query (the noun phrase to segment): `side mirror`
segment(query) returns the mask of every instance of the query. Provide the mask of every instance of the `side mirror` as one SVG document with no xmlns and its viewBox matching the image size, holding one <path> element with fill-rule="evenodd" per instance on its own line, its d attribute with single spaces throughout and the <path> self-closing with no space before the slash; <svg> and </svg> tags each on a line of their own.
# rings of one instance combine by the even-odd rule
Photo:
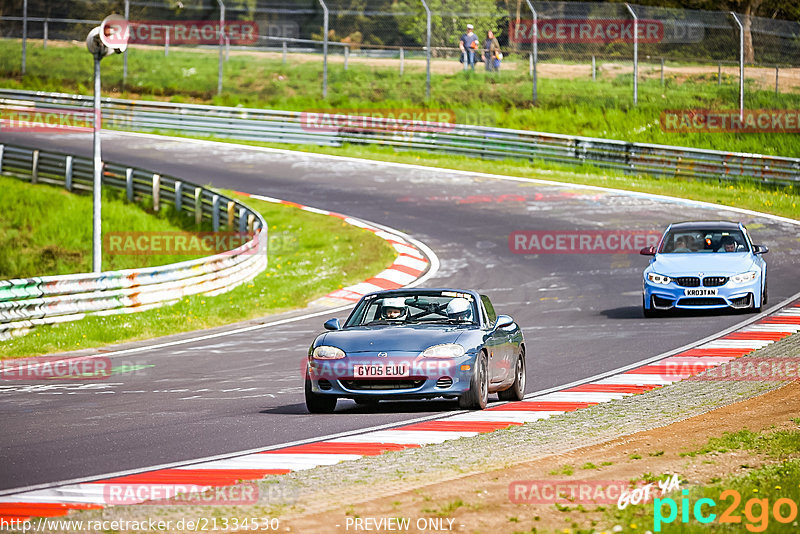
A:
<svg viewBox="0 0 800 534">
<path fill-rule="evenodd" d="M 754 254 L 765 254 L 769 252 L 768 246 L 764 245 L 753 245 L 753 250 Z"/>
<path fill-rule="evenodd" d="M 513 318 L 507 315 L 500 315 L 497 317 L 496 326 L 498 328 L 506 328 L 514 324 Z"/>
<path fill-rule="evenodd" d="M 324 327 L 326 330 L 330 330 L 334 331 L 342 329 L 338 318 L 333 318 L 331 319 L 330 319 L 324 323 Z"/>
<path fill-rule="evenodd" d="M 649 256 L 655 256 L 656 252 L 656 250 L 654 246 L 647 246 L 649 247 L 645 247 L 640 250 L 640 255 Z"/>
</svg>

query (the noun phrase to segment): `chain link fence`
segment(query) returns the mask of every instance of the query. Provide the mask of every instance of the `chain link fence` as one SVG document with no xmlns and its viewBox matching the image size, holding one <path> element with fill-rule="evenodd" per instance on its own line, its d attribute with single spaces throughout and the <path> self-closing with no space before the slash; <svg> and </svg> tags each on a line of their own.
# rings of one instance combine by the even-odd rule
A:
<svg viewBox="0 0 800 534">
<path fill-rule="evenodd" d="M 146 88 L 157 71 L 169 69 L 169 81 L 154 94 L 226 95 L 233 92 L 266 96 L 279 91 L 286 75 L 230 62 L 256 59 L 298 69 L 294 76 L 313 99 L 334 99 L 336 104 L 355 100 L 425 102 L 449 100 L 467 109 L 488 101 L 499 102 L 508 109 L 536 106 L 543 99 L 566 102 L 570 97 L 592 98 L 616 107 L 636 106 L 643 89 L 666 99 L 679 87 L 694 83 L 697 91 L 713 91 L 713 85 L 726 87 L 726 104 L 734 109 L 763 106 L 763 92 L 774 92 L 777 98 L 800 90 L 800 23 L 731 13 L 666 8 L 619 3 L 549 2 L 518 0 L 68 0 L 56 3 L 43 0 L 13 0 L 0 6 L 0 42 L 5 48 L 4 75 L 48 75 L 48 63 L 29 60 L 52 52 L 54 61 L 66 41 L 82 42 L 90 29 L 111 12 L 126 15 L 131 22 L 132 44 L 121 64 L 108 62 L 114 74 L 111 83 L 123 89 Z M 167 57 L 177 48 L 203 53 L 218 61 L 220 67 L 202 69 L 190 58 L 184 63 L 133 62 L 136 55 L 155 50 Z M 477 39 L 476 49 L 461 49 L 460 40 L 471 41 L 466 25 L 470 24 Z"/>
</svg>

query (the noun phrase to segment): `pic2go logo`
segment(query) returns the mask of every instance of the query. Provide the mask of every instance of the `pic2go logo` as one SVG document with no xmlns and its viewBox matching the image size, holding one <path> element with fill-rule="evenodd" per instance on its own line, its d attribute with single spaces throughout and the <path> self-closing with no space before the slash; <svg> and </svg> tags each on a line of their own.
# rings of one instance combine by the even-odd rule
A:
<svg viewBox="0 0 800 534">
<path fill-rule="evenodd" d="M 763 532 L 768 528 L 771 512 L 774 519 L 778 522 L 784 524 L 790 523 L 796 519 L 798 514 L 797 504 L 793 500 L 786 498 L 778 498 L 770 509 L 768 498 L 751 498 L 745 503 L 743 512 L 746 520 L 745 528 L 751 532 Z M 691 506 L 688 497 L 688 490 L 681 490 L 684 497 L 680 499 L 680 506 L 681 522 L 685 524 L 690 521 L 690 508 L 694 519 L 703 525 L 717 521 L 717 515 L 711 512 L 718 504 L 711 498 L 700 498 Z M 678 505 L 673 498 L 654 498 L 654 532 L 661 532 L 663 524 L 669 524 L 677 519 L 678 511 Z M 720 494 L 720 501 L 733 500 L 719 517 L 718 522 L 722 523 L 741 524 L 743 521 L 737 510 L 742 501 L 741 494 L 736 490 L 727 489 Z M 668 510 L 667 515 L 663 515 L 665 506 Z"/>
</svg>

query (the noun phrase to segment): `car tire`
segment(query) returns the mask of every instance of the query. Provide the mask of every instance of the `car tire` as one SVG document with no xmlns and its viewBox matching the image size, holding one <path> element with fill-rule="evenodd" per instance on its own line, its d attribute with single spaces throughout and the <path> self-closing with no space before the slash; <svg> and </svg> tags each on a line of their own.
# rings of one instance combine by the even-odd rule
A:
<svg viewBox="0 0 800 534">
<path fill-rule="evenodd" d="M 459 407 L 463 409 L 477 410 L 481 410 L 485 408 L 488 402 L 488 388 L 489 384 L 488 373 L 488 364 L 487 357 L 485 352 L 481 352 L 476 359 L 476 365 L 470 383 L 470 389 L 459 398 Z"/>
<path fill-rule="evenodd" d="M 653 309 L 652 307 L 648 309 L 648 308 L 645 307 L 644 298 L 643 296 L 642 308 L 643 316 L 646 318 L 653 318 L 658 317 L 659 314 L 657 310 Z"/>
<path fill-rule="evenodd" d="M 762 293 L 762 306 L 766 305 L 768 302 L 768 293 L 767 284 L 768 280 L 765 276 L 764 283 L 764 285 Z"/>
<path fill-rule="evenodd" d="M 337 399 L 335 396 L 321 395 L 313 392 L 310 378 L 306 377 L 305 382 L 305 403 L 308 411 L 313 414 L 322 413 L 333 413 L 336 407 Z"/>
<path fill-rule="evenodd" d="M 498 392 L 498 396 L 501 401 L 523 401 L 526 382 L 526 374 L 525 352 L 524 347 L 520 347 L 520 352 L 516 359 L 514 371 L 515 375 L 514 381 L 510 388 L 502 391 Z"/>
</svg>

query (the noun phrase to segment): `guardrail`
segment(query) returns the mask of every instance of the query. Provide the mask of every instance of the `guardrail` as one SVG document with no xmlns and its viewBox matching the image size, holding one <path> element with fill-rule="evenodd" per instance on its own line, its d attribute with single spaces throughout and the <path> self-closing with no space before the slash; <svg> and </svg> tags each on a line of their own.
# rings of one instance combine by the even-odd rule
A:
<svg viewBox="0 0 800 534">
<path fill-rule="evenodd" d="M 310 113 L 104 98 L 102 102 L 105 125 L 118 129 L 175 132 L 197 136 L 211 136 L 281 143 L 339 146 L 344 143 L 389 146 L 401 149 L 422 150 L 493 159 L 513 158 L 573 165 L 587 164 L 634 174 L 717 180 L 754 179 L 765 183 L 784 184 L 800 184 L 800 159 L 793 158 L 699 149 L 489 127 L 418 121 L 387 121 L 376 127 L 369 127 L 370 118 L 338 116 L 331 109 L 330 122 L 338 123 L 321 127 L 311 121 Z M 22 109 L 85 110 L 92 106 L 92 98 L 87 96 L 27 91 L 0 90 L 0 108 L 11 111 Z"/>
<path fill-rule="evenodd" d="M 127 201 L 150 200 L 156 212 L 167 202 L 173 204 L 176 210 L 194 214 L 196 224 L 210 220 L 214 231 L 219 231 L 224 224 L 228 231 L 246 233 L 253 237 L 235 249 L 204 258 L 149 268 L 7 280 L 0 280 L 0 340 L 24 334 L 37 325 L 60 323 L 80 319 L 86 316 L 136 312 L 176 302 L 185 296 L 203 293 L 209 295 L 219 294 L 253 278 L 267 267 L 266 251 L 268 226 L 260 214 L 237 201 L 200 186 L 168 176 L 136 168 L 105 162 L 103 169 L 103 186 L 124 190 Z M 0 143 L 0 173 L 36 182 L 63 186 L 70 191 L 91 191 L 93 180 L 93 161 L 87 158 Z"/>
</svg>

